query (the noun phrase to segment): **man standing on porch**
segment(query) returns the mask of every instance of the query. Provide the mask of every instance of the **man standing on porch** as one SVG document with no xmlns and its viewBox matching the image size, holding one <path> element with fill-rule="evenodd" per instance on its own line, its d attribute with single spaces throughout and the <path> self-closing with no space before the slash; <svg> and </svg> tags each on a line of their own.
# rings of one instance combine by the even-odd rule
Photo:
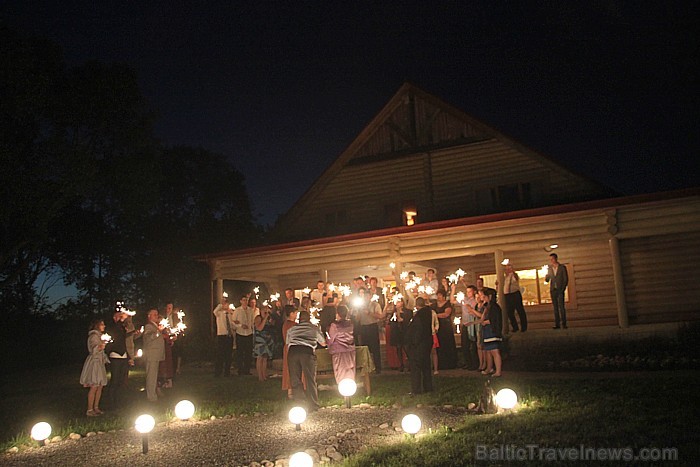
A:
<svg viewBox="0 0 700 467">
<path fill-rule="evenodd" d="M 254 309 L 248 306 L 248 295 L 243 295 L 240 299 L 240 306 L 234 310 L 231 319 L 234 325 L 236 336 L 238 375 L 249 375 L 253 353 L 253 339 Z"/>
<path fill-rule="evenodd" d="M 568 285 L 568 272 L 565 266 L 558 262 L 558 255 L 555 253 L 550 253 L 550 263 L 546 277 L 544 282 L 550 284 L 550 293 L 553 305 L 554 316 L 555 324 L 553 329 L 567 328 L 567 322 L 565 304 L 565 290 Z"/>
</svg>

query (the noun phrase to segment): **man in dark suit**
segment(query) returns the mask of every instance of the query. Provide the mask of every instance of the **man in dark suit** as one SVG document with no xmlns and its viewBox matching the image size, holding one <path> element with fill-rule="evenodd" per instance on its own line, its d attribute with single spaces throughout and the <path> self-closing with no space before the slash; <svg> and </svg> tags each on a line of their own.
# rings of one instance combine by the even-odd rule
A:
<svg viewBox="0 0 700 467">
<path fill-rule="evenodd" d="M 420 394 L 424 392 L 429 392 L 433 390 L 430 357 L 433 340 L 432 337 L 432 311 L 430 307 L 425 305 L 425 298 L 419 297 L 416 300 L 416 305 L 418 309 L 406 327 L 405 342 L 408 348 L 409 358 L 409 365 L 411 373 L 411 382 L 412 394 Z"/>
<path fill-rule="evenodd" d="M 105 350 L 110 361 L 110 380 L 108 385 L 110 406 L 113 409 L 120 409 L 125 392 L 128 375 L 128 357 L 126 343 L 127 332 L 124 323 L 126 314 L 122 313 L 120 309 L 116 309 L 113 313 L 113 319 L 107 328 L 107 333 L 112 337 L 112 341 L 107 344 Z"/>
<path fill-rule="evenodd" d="M 550 263 L 546 277 L 545 282 L 550 284 L 550 293 L 553 305 L 554 316 L 555 324 L 553 329 L 567 328 L 567 322 L 565 304 L 565 290 L 568 285 L 568 272 L 565 266 L 558 262 L 558 256 L 555 252 L 550 255 Z"/>
<path fill-rule="evenodd" d="M 300 306 L 300 300 L 294 296 L 294 290 L 288 287 L 285 291 L 285 296 L 281 300 L 281 308 L 284 309 L 284 307 L 289 305 L 294 306 L 294 308 L 298 310 Z"/>
</svg>

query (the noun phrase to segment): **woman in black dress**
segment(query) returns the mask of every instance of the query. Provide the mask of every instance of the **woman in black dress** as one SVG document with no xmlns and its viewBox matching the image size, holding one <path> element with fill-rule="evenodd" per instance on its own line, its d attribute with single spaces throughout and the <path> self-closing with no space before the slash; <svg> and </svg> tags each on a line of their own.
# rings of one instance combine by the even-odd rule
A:
<svg viewBox="0 0 700 467">
<path fill-rule="evenodd" d="M 439 370 L 454 369 L 457 365 L 457 353 L 453 327 L 453 310 L 452 305 L 447 298 L 447 292 L 442 288 L 437 291 L 437 303 L 435 306 L 435 311 L 439 320 L 439 328 L 437 333 L 439 344 L 437 350 Z"/>
</svg>

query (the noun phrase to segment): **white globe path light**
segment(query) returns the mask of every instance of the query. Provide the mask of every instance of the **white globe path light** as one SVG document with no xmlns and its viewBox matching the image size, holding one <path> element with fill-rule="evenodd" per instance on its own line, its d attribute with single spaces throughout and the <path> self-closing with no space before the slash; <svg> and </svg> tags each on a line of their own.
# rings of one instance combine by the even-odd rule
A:
<svg viewBox="0 0 700 467">
<path fill-rule="evenodd" d="M 349 378 L 341 380 L 338 386 L 339 393 L 344 397 L 346 408 L 351 408 L 351 397 L 355 394 L 357 389 L 357 385 L 355 381 Z"/>
<path fill-rule="evenodd" d="M 289 457 L 289 467 L 313 467 L 313 459 L 308 453 L 301 451 L 303 452 L 298 452 Z"/>
<path fill-rule="evenodd" d="M 51 435 L 52 429 L 49 423 L 45 422 L 39 422 L 32 427 L 30 434 L 31 438 L 38 442 L 42 445 L 45 444 L 45 440 Z"/>
<path fill-rule="evenodd" d="M 135 421 L 135 428 L 142 436 L 142 440 L 143 454 L 148 454 L 148 435 L 152 430 L 155 426 L 155 419 L 151 415 L 145 414 L 141 414 Z"/>
<path fill-rule="evenodd" d="M 181 400 L 175 407 L 175 414 L 178 419 L 183 420 L 187 420 L 191 418 L 194 414 L 195 410 L 195 406 L 191 401 L 187 400 Z"/>
<path fill-rule="evenodd" d="M 292 408 L 289 412 L 288 416 L 291 423 L 296 425 L 296 429 L 297 431 L 301 430 L 301 424 L 306 420 L 307 414 L 305 409 L 301 407 L 297 406 Z"/>
<path fill-rule="evenodd" d="M 503 388 L 497 392 L 495 397 L 495 401 L 498 406 L 503 409 L 509 410 L 516 406 L 518 400 L 517 395 L 512 389 L 507 388 Z"/>
<path fill-rule="evenodd" d="M 402 429 L 407 433 L 413 436 L 420 430 L 422 424 L 420 419 L 417 415 L 413 414 L 409 414 L 404 416 L 401 423 Z"/>
</svg>

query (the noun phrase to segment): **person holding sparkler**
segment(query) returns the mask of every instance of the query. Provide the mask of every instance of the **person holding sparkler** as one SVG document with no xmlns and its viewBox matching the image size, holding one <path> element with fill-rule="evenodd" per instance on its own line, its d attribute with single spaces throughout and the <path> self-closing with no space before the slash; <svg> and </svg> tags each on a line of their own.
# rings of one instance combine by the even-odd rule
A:
<svg viewBox="0 0 700 467">
<path fill-rule="evenodd" d="M 263 305 L 254 319 L 254 340 L 253 355 L 256 359 L 256 370 L 259 381 L 263 381 L 267 380 L 267 372 L 268 360 L 273 358 L 273 339 L 272 335 L 274 331 L 274 327 L 270 318 L 270 307 L 267 305 Z M 252 297 L 249 300 L 249 307 L 256 307 L 256 299 Z"/>
<path fill-rule="evenodd" d="M 89 354 L 84 363 L 80 378 L 80 384 L 89 388 L 87 399 L 88 405 L 86 415 L 90 417 L 98 416 L 103 414 L 99 407 L 103 387 L 107 385 L 107 377 L 105 365 L 109 362 L 104 352 L 106 344 L 110 339 L 108 334 L 103 336 L 105 328 L 105 324 L 103 320 L 93 320 L 90 326 L 88 335 L 87 344 Z"/>
<path fill-rule="evenodd" d="M 217 329 L 216 344 L 217 348 L 215 356 L 214 367 L 214 376 L 219 377 L 223 374 L 224 378 L 230 376 L 230 372 L 232 360 L 233 338 L 234 340 L 233 325 L 231 321 L 232 310 L 228 300 L 228 294 L 224 292 L 221 303 L 218 304 L 213 311 L 213 314 L 216 318 L 216 325 Z"/>
<path fill-rule="evenodd" d="M 153 402 L 158 401 L 158 390 L 157 386 L 159 365 L 161 361 L 165 359 L 165 344 L 162 334 L 164 327 L 160 322 L 160 317 L 157 309 L 153 308 L 148 311 L 148 323 L 144 326 L 143 339 L 143 350 L 146 369 L 146 391 L 148 401 Z"/>
</svg>

